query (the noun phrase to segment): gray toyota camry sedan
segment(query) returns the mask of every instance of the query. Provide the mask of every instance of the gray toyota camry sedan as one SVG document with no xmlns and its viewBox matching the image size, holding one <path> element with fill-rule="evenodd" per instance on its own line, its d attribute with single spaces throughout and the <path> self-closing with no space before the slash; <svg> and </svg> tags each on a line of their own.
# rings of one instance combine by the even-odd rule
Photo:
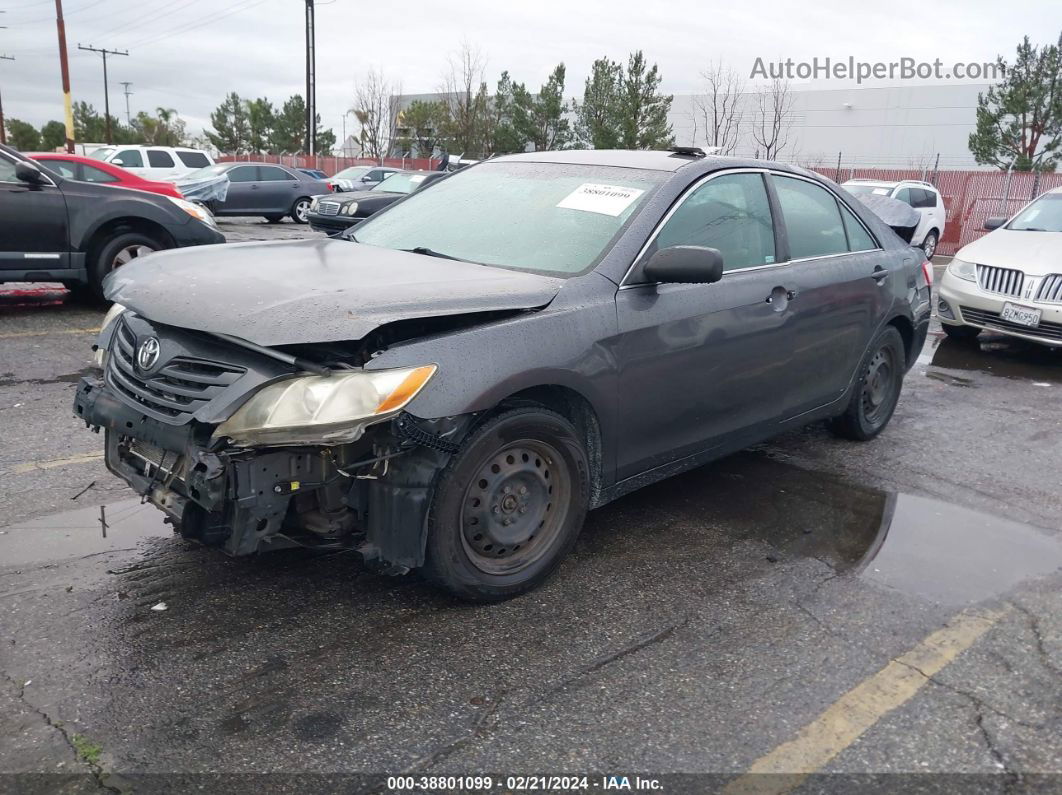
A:
<svg viewBox="0 0 1062 795">
<path fill-rule="evenodd" d="M 588 511 L 638 488 L 804 424 L 825 420 L 841 437 L 866 441 L 885 429 L 928 329 L 930 289 L 923 257 L 844 191 L 816 174 L 769 162 L 710 157 L 695 149 L 668 151 L 562 151 L 500 157 L 475 165 L 394 204 L 341 238 L 228 245 L 158 253 L 113 272 L 105 288 L 114 305 L 98 341 L 99 377 L 81 380 L 73 408 L 88 425 L 105 430 L 107 467 L 166 513 L 180 534 L 240 556 L 288 546 L 355 550 L 382 573 L 419 569 L 426 578 L 468 600 L 499 600 L 527 591 L 548 577 L 574 543 Z"/>
</svg>

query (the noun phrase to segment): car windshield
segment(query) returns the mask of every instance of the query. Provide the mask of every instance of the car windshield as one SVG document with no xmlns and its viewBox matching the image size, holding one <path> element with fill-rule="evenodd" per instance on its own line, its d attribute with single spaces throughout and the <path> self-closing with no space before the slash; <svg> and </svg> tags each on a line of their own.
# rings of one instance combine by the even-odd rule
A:
<svg viewBox="0 0 1062 795">
<path fill-rule="evenodd" d="M 438 182 L 432 189 L 419 192 L 358 226 L 355 239 L 360 243 L 400 250 L 415 250 L 480 263 L 539 273 L 571 275 L 585 271 L 597 262 L 618 232 L 668 174 L 664 172 L 600 166 L 509 161 L 485 163 L 466 169 Z"/>
<path fill-rule="evenodd" d="M 99 160 L 104 160 L 111 154 L 116 151 L 116 147 L 102 147 L 95 150 L 89 154 L 89 157 Z"/>
<path fill-rule="evenodd" d="M 1031 203 L 1014 218 L 1006 228 L 1017 231 L 1037 231 L 1062 232 L 1062 194 L 1053 193 L 1044 196 Z"/>
<path fill-rule="evenodd" d="M 858 196 L 863 195 L 880 195 L 887 196 L 891 189 L 887 187 L 863 184 L 845 184 L 843 187 L 851 193 Z"/>
<path fill-rule="evenodd" d="M 421 174 L 397 172 L 387 177 L 371 190 L 385 192 L 407 194 L 416 189 L 419 185 L 426 178 L 426 174 Z"/>
<path fill-rule="evenodd" d="M 370 170 L 370 166 L 354 166 L 342 170 L 335 174 L 333 178 L 340 179 L 355 179 L 361 177 Z"/>
</svg>

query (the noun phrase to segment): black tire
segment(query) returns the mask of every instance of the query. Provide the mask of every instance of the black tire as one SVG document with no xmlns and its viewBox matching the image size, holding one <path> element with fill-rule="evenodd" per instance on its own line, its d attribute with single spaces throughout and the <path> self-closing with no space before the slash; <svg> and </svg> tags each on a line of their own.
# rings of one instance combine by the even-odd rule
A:
<svg viewBox="0 0 1062 795">
<path fill-rule="evenodd" d="M 103 298 L 102 287 L 103 279 L 112 271 L 134 259 L 164 248 L 157 239 L 139 232 L 123 232 L 105 241 L 89 268 L 89 289 L 92 295 L 99 299 Z"/>
<path fill-rule="evenodd" d="M 490 419 L 474 430 L 437 479 L 428 518 L 426 560 L 422 571 L 427 579 L 463 599 L 479 602 L 501 601 L 531 590 L 548 578 L 573 546 L 584 522 L 589 500 L 589 469 L 585 445 L 570 422 L 555 412 L 533 406 L 510 409 Z"/>
<path fill-rule="evenodd" d="M 267 222 L 273 224 L 282 222 L 284 215 L 268 215 L 264 216 Z"/>
<path fill-rule="evenodd" d="M 942 327 L 946 335 L 951 339 L 959 341 L 970 341 L 976 339 L 982 331 L 981 328 L 963 325 L 953 325 L 941 323 Z"/>
<path fill-rule="evenodd" d="M 927 260 L 932 260 L 936 252 L 939 241 L 939 235 L 935 230 L 928 233 L 920 246 Z"/>
<path fill-rule="evenodd" d="M 876 337 L 860 365 L 859 376 L 845 412 L 831 421 L 831 429 L 836 435 L 853 440 L 864 441 L 874 438 L 886 427 L 897 405 L 906 368 L 904 343 L 899 333 L 894 327 L 888 326 Z"/>
<path fill-rule="evenodd" d="M 308 213 L 311 201 L 310 197 L 300 197 L 293 203 L 290 215 L 291 219 L 296 223 L 300 224 L 304 224 L 308 223 L 307 213 Z"/>
</svg>

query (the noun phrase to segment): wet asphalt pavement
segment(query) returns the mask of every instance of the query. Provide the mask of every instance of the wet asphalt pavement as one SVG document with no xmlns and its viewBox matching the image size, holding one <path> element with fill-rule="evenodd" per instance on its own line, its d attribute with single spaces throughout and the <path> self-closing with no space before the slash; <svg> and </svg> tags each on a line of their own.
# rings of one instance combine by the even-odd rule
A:
<svg viewBox="0 0 1062 795">
<path fill-rule="evenodd" d="M 66 773 L 67 777 L 0 777 L 0 790 L 89 792 L 101 788 L 150 792 L 166 783 L 181 789 L 356 789 L 373 782 L 341 774 L 718 774 L 720 779 L 665 779 L 668 789 L 733 787 L 891 791 L 914 783 L 965 791 L 1061 791 L 1062 776 L 1062 353 L 987 335 L 976 345 L 957 345 L 934 330 L 887 432 L 869 444 L 840 441 L 816 425 L 640 491 L 591 514 L 574 553 L 544 589 L 498 606 L 472 607 L 438 594 L 413 575 L 386 579 L 363 570 L 355 556 L 288 551 L 241 561 L 181 541 L 102 467 L 101 441 L 69 416 L 73 385 L 90 367 L 90 345 L 102 312 L 68 304 L 61 289 L 7 285 L 0 295 L 0 773 Z M 303 227 L 225 222 L 230 240 L 306 235 Z M 752 771 L 844 773 L 801 780 L 738 777 Z M 268 780 L 227 774 L 273 774 Z"/>
</svg>

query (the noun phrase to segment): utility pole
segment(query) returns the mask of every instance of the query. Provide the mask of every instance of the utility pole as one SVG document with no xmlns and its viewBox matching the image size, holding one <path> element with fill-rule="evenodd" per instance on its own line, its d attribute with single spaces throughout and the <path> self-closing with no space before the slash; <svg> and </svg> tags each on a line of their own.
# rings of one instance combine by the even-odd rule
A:
<svg viewBox="0 0 1062 795">
<path fill-rule="evenodd" d="M 65 31 L 65 26 L 62 9 L 62 0 L 55 0 L 56 6 L 56 16 L 62 87 L 64 95 L 65 145 L 68 153 L 73 154 L 75 150 L 75 131 L 73 119 L 69 72 Z"/>
<path fill-rule="evenodd" d="M 127 125 L 128 123 L 131 127 L 131 118 L 129 101 L 129 97 L 133 92 L 129 92 L 129 86 L 133 84 L 128 81 L 124 81 L 119 84 L 123 85 L 126 102 Z"/>
<path fill-rule="evenodd" d="M 2 103 L 2 97 L 0 97 L 0 144 L 7 144 L 6 135 L 5 123 L 4 121 Z M 0 59 L 13 61 L 16 59 L 12 56 L 0 55 Z"/>
<path fill-rule="evenodd" d="M 316 153 L 315 131 L 316 125 L 315 78 L 315 42 L 314 19 L 314 0 L 305 0 L 306 10 L 306 151 L 313 157 Z"/>
<path fill-rule="evenodd" d="M 96 52 L 102 54 L 104 80 L 105 102 L 106 143 L 111 144 L 113 143 L 112 137 L 111 118 L 109 111 L 109 92 L 107 72 L 107 54 L 113 55 L 128 56 L 128 51 L 122 51 L 102 49 L 91 46 L 83 46 L 79 44 L 78 47 L 81 50 Z"/>
</svg>

